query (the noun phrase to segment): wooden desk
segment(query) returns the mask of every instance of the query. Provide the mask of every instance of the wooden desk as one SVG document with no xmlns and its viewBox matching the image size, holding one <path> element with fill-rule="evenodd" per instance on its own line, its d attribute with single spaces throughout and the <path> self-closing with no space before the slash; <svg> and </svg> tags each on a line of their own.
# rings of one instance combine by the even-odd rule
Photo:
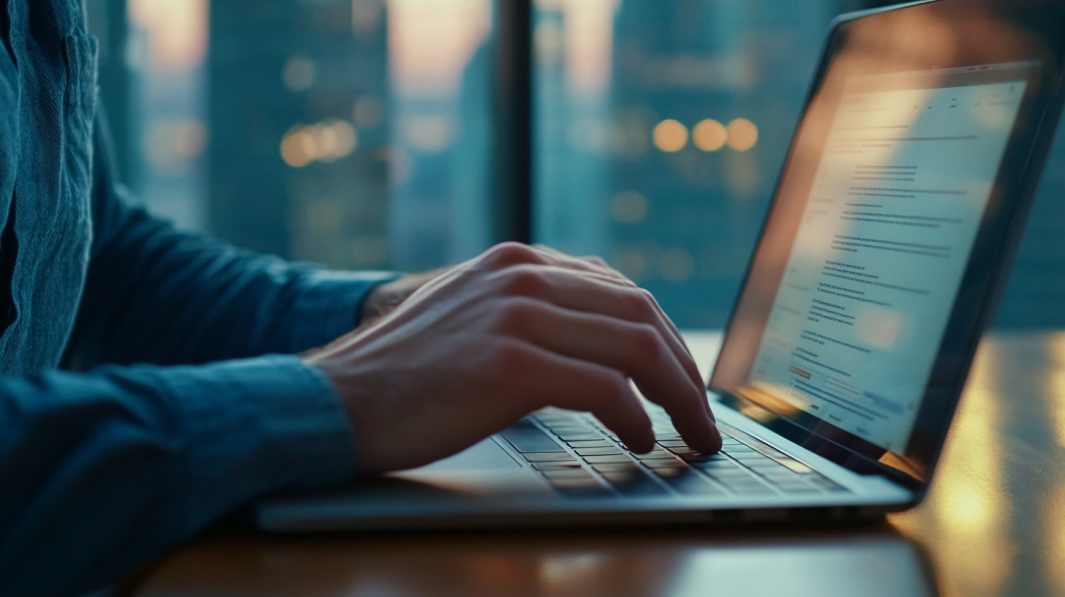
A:
<svg viewBox="0 0 1065 597">
<path fill-rule="evenodd" d="M 764 528 L 465 533 L 285 538 L 250 535 L 205 538 L 179 550 L 155 567 L 134 594 L 141 597 L 404 596 L 421 595 L 655 595 L 883 596 L 946 595 L 963 597 L 1065 595 L 1065 332 L 992 336 L 982 346 L 940 468 L 927 500 L 918 508 L 878 524 L 829 528 Z M 709 363 L 721 340 L 717 334 L 687 334 L 700 363 Z"/>
</svg>

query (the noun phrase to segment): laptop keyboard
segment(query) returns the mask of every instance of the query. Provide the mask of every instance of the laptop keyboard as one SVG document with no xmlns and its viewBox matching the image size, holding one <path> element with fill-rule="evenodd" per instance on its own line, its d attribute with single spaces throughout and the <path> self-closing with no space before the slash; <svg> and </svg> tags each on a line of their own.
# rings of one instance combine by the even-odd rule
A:
<svg viewBox="0 0 1065 597">
<path fill-rule="evenodd" d="M 704 455 L 687 446 L 663 413 L 651 413 L 657 444 L 649 454 L 636 454 L 626 449 L 613 433 L 588 416 L 556 409 L 545 409 L 504 430 L 501 434 L 548 482 L 556 490 L 567 497 L 653 497 L 674 494 L 690 496 L 736 496 L 805 495 L 849 491 L 811 468 L 758 440 L 719 424 L 724 447 L 718 455 Z"/>
</svg>

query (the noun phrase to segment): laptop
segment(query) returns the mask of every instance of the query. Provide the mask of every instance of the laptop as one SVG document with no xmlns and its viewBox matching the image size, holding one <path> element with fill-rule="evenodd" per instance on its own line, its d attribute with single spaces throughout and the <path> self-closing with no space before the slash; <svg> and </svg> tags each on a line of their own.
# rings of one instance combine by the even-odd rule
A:
<svg viewBox="0 0 1065 597">
<path fill-rule="evenodd" d="M 591 415 L 555 409 L 540 411 L 460 454 L 425 467 L 355 482 L 352 486 L 324 492 L 274 496 L 256 505 L 258 526 L 269 531 L 315 531 L 681 523 L 731 523 L 745 521 L 859 519 L 907 509 L 918 503 L 929 485 L 981 335 L 990 322 L 1043 168 L 1061 110 L 1065 1 L 991 0 L 940 0 L 846 15 L 833 22 L 812 88 L 708 384 L 707 397 L 725 439 L 721 454 L 701 454 L 684 444 L 661 409 L 648 403 L 658 443 L 650 454 L 633 454 Z"/>
</svg>

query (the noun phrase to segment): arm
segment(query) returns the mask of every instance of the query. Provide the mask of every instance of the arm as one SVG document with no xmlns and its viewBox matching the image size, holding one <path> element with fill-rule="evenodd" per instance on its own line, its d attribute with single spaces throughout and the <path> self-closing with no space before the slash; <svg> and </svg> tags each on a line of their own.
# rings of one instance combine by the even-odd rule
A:
<svg viewBox="0 0 1065 597">
<path fill-rule="evenodd" d="M 101 121 L 94 140 L 93 217 L 94 236 L 88 278 L 76 326 L 66 360 L 68 366 L 84 370 L 101 363 L 193 364 L 274 353 L 293 353 L 324 344 L 354 328 L 359 310 L 371 288 L 397 277 L 393 274 L 332 272 L 304 264 L 292 264 L 274 257 L 251 255 L 214 240 L 180 231 L 128 203 L 125 190 L 115 182 L 105 126 Z"/>
<path fill-rule="evenodd" d="M 337 482 L 353 472 L 352 435 L 342 409 L 326 379 L 291 356 L 274 356 L 207 366 L 161 368 L 150 366 L 101 369 L 87 376 L 55 372 L 27 379 L 0 378 L 0 478 L 5 480 L 0 496 L 0 581 L 4 595 L 68 595 L 97 587 L 160 555 L 230 509 L 258 495 L 278 489 Z"/>
</svg>

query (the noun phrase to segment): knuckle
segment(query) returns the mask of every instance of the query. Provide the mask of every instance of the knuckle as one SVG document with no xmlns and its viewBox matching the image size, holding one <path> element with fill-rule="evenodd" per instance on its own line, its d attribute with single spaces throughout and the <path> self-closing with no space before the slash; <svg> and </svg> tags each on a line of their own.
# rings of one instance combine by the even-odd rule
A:
<svg viewBox="0 0 1065 597">
<path fill-rule="evenodd" d="M 655 305 L 654 299 L 650 292 L 645 289 L 637 288 L 633 292 L 629 294 L 630 298 L 630 307 L 635 314 L 641 319 L 648 319 L 654 315 Z"/>
<path fill-rule="evenodd" d="M 535 260 L 536 253 L 535 250 L 528 246 L 520 243 L 507 241 L 496 245 L 487 251 L 486 256 L 489 262 L 496 265 L 503 266 L 530 262 Z"/>
<path fill-rule="evenodd" d="M 503 302 L 496 316 L 496 325 L 499 330 L 510 334 L 514 334 L 524 328 L 527 323 L 534 320 L 535 314 L 535 303 L 526 299 L 509 299 Z"/>
<path fill-rule="evenodd" d="M 546 284 L 542 273 L 538 271 L 536 267 L 528 264 L 513 266 L 506 272 L 504 284 L 506 292 L 511 295 L 526 296 L 536 295 L 541 288 Z"/>
<path fill-rule="evenodd" d="M 660 337 L 656 328 L 648 324 L 638 324 L 633 333 L 633 343 L 637 348 L 640 357 L 659 357 L 661 353 L 661 348 Z"/>
</svg>

